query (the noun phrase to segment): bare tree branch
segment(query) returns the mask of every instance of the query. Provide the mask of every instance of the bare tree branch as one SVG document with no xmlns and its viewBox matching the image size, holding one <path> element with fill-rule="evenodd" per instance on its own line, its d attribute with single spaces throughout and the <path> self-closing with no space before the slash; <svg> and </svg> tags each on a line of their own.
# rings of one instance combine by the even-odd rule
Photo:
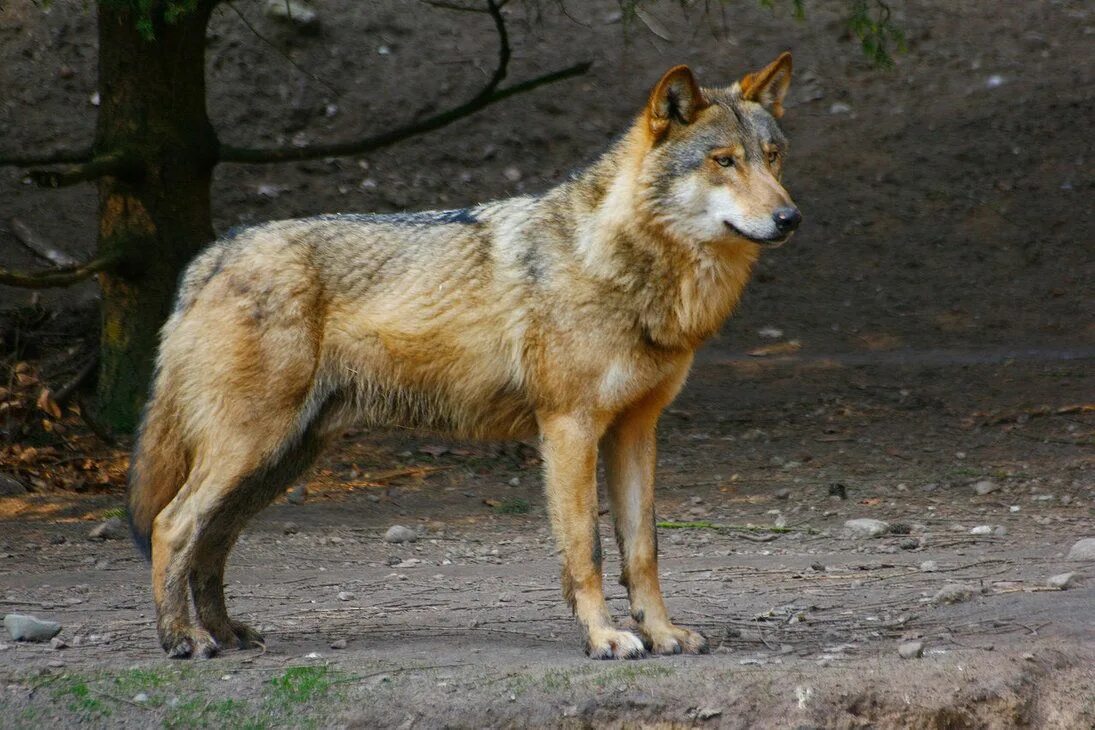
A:
<svg viewBox="0 0 1095 730">
<path fill-rule="evenodd" d="M 93 156 L 90 149 L 82 150 L 60 150 L 50 153 L 21 156 L 17 155 L 7 156 L 0 156 L 0 167 L 30 167 L 60 164 L 75 164 L 89 162 Z"/>
<path fill-rule="evenodd" d="M 278 47 L 266 37 L 260 33 L 246 17 L 232 2 L 225 0 L 224 4 L 228 6 L 240 19 L 250 32 L 292 66 L 300 72 L 325 87 L 336 95 L 341 95 L 342 91 L 327 81 L 302 66 L 290 57 L 288 53 Z"/>
<path fill-rule="evenodd" d="M 36 289 L 67 287 L 87 279 L 102 271 L 111 270 L 118 262 L 121 256 L 115 255 L 94 259 L 84 264 L 52 270 L 36 272 L 19 272 L 0 267 L 0 284 L 14 287 Z"/>
<path fill-rule="evenodd" d="M 260 164 L 318 159 L 329 157 L 358 155 L 391 145 L 405 139 L 438 129 L 511 96 L 529 91 L 540 86 L 583 74 L 592 66 L 591 62 L 580 63 L 504 88 L 499 88 L 507 73 L 511 52 L 507 30 L 498 1 L 488 0 L 486 10 L 494 22 L 499 38 L 498 63 L 487 84 L 474 96 L 463 104 L 418 121 L 361 139 L 346 142 L 314 145 L 296 148 L 253 149 L 221 144 L 219 160 L 225 162 Z M 450 8 L 468 10 L 464 6 Z"/>
<path fill-rule="evenodd" d="M 119 153 L 114 153 L 95 157 L 85 163 L 73 165 L 57 170 L 31 170 L 28 176 L 40 187 L 63 187 L 107 176 L 133 176 L 139 171 L 139 165 L 131 158 Z"/>
</svg>

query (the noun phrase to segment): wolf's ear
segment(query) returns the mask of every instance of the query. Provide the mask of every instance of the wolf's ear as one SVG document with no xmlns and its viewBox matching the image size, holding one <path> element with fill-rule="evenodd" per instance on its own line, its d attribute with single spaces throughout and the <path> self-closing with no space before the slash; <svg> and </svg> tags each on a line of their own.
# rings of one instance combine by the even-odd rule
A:
<svg viewBox="0 0 1095 730">
<path fill-rule="evenodd" d="M 705 97 L 688 66 L 680 65 L 669 70 L 654 87 L 647 106 L 647 117 L 650 131 L 655 139 L 660 139 L 668 130 L 672 123 L 688 124 L 695 120 L 698 113 L 709 106 L 711 102 Z"/>
<path fill-rule="evenodd" d="M 740 82 L 741 93 L 743 99 L 759 103 L 774 117 L 778 119 L 783 115 L 783 109 L 782 102 L 789 87 L 792 69 L 792 60 L 790 52 L 783 52 L 778 58 L 763 69 L 746 75 Z"/>
</svg>

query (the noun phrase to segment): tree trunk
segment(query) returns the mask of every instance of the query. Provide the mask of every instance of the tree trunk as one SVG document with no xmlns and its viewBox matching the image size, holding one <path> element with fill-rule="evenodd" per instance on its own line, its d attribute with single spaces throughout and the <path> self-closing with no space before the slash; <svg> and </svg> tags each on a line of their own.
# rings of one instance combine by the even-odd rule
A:
<svg viewBox="0 0 1095 730">
<path fill-rule="evenodd" d="M 204 52 L 206 26 L 215 1 L 199 0 L 196 9 L 166 23 L 163 18 L 163 3 L 153 1 L 151 14 L 152 40 L 143 36 L 138 26 L 137 3 L 98 2 L 100 107 L 95 140 L 95 155 L 121 152 L 130 164 L 130 172 L 100 179 L 98 255 L 121 255 L 123 264 L 114 272 L 100 274 L 103 299 L 100 368 L 97 398 L 97 417 L 113 431 L 133 431 L 149 389 L 160 328 L 170 312 L 179 275 L 191 258 L 213 238 L 210 202 L 210 183 L 217 156 L 217 140 L 206 111 Z"/>
</svg>

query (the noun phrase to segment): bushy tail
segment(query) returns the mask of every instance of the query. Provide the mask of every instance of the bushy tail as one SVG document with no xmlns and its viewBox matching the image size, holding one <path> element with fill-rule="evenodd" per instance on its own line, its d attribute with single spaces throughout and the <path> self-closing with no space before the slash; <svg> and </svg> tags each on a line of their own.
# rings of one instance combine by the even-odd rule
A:
<svg viewBox="0 0 1095 730">
<path fill-rule="evenodd" d="M 186 448 L 178 424 L 178 413 L 170 398 L 161 393 L 154 396 L 146 409 L 130 464 L 128 492 L 128 517 L 133 540 L 146 558 L 151 558 L 151 532 L 154 519 L 178 493 L 187 478 L 189 467 Z"/>
</svg>

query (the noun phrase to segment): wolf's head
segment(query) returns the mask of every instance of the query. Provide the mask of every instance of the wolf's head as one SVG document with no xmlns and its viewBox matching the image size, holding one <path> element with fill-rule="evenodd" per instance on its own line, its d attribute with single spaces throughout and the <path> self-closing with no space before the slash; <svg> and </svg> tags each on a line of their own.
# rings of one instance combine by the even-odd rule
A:
<svg viewBox="0 0 1095 730">
<path fill-rule="evenodd" d="M 642 119 L 649 147 L 643 158 L 641 175 L 645 184 L 644 207 L 674 237 L 709 244 L 745 240 L 764 245 L 780 245 L 788 239 L 801 221 L 801 214 L 780 182 L 788 143 L 776 120 L 783 115 L 782 101 L 789 86 L 792 65 L 790 53 L 783 53 L 773 63 L 726 88 L 701 88 L 689 68 L 680 65 L 668 71 L 653 89 Z"/>
</svg>

